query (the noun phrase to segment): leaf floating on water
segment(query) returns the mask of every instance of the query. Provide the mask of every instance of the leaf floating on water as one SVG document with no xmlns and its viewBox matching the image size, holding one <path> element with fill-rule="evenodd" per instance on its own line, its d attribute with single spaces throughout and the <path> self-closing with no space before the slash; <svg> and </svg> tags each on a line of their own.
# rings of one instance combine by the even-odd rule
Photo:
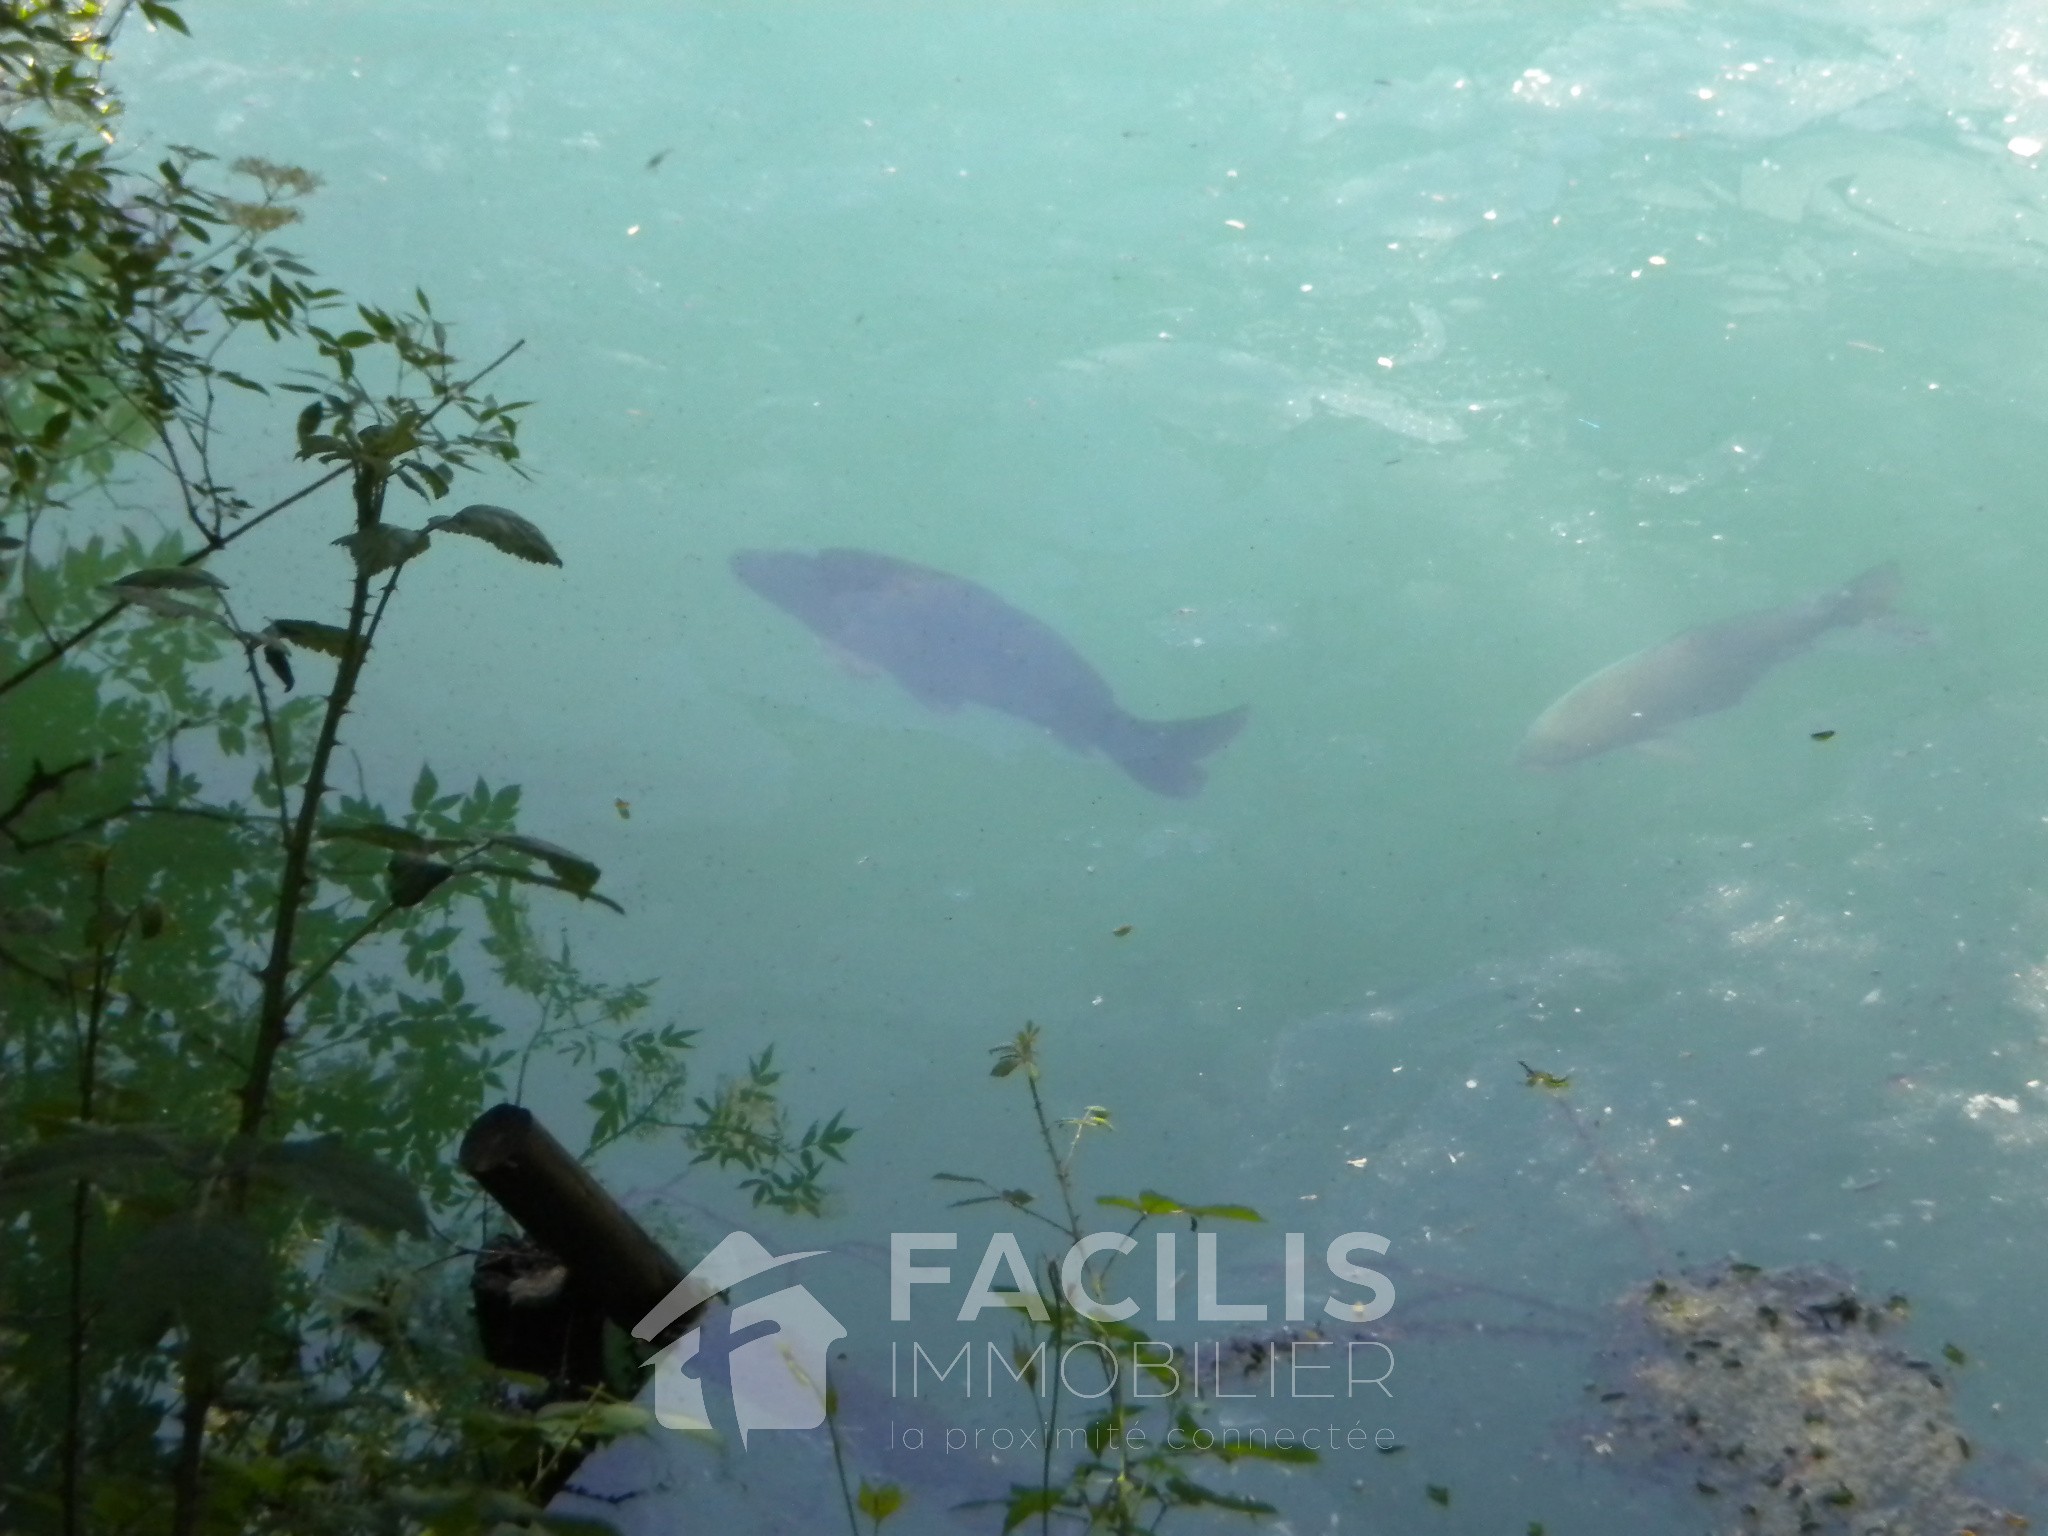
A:
<svg viewBox="0 0 2048 1536">
<path fill-rule="evenodd" d="M 1241 1205 L 1190 1205 L 1172 1199 L 1150 1189 L 1141 1191 L 1136 1199 L 1118 1196 L 1097 1197 L 1097 1205 L 1133 1210 L 1147 1216 L 1184 1215 L 1194 1218 L 1222 1219 L 1249 1222 L 1261 1222 L 1265 1219 L 1253 1208 Z"/>
<path fill-rule="evenodd" d="M 1942 1350 L 1943 1357 L 1952 1364 L 1959 1367 L 1967 1364 L 1967 1356 L 1963 1350 L 1952 1343 L 1944 1343 Z"/>
<path fill-rule="evenodd" d="M 1447 1487 L 1431 1484 L 1426 1487 L 1427 1496 L 1434 1503 L 1440 1506 L 1447 1507 L 1450 1502 L 1450 1491 Z"/>
<path fill-rule="evenodd" d="M 427 525 L 429 529 L 460 533 L 481 539 L 502 551 L 532 563 L 560 566 L 563 562 L 546 537 L 536 525 L 522 516 L 504 508 L 486 504 L 472 504 L 451 515 L 431 519 Z"/>
<path fill-rule="evenodd" d="M 1568 1087 L 1570 1083 L 1569 1077 L 1554 1074 L 1534 1068 L 1525 1062 L 1517 1062 L 1526 1073 L 1526 1085 L 1550 1089 L 1562 1089 Z"/>
<path fill-rule="evenodd" d="M 870 1517 L 878 1526 L 903 1506 L 904 1496 L 900 1486 L 893 1483 L 872 1484 L 863 1477 L 858 1490 L 857 1503 L 859 1510 Z"/>
<path fill-rule="evenodd" d="M 367 577 L 399 566 L 426 550 L 431 542 L 428 531 L 389 524 L 376 524 L 336 539 L 333 543 L 348 550 L 356 564 L 359 575 Z"/>
<path fill-rule="evenodd" d="M 615 808 L 620 820 L 629 820 L 631 815 L 631 806 L 629 801 L 620 798 L 615 800 Z"/>
<path fill-rule="evenodd" d="M 1127 923 L 1117 927 L 1112 930 L 1112 936 L 1120 938 L 1127 937 L 1133 930 L 1133 925 Z"/>
<path fill-rule="evenodd" d="M 1832 739 L 1837 733 L 1834 729 L 1825 729 L 1810 733 L 1811 739 L 1817 742 L 1825 742 Z"/>
</svg>

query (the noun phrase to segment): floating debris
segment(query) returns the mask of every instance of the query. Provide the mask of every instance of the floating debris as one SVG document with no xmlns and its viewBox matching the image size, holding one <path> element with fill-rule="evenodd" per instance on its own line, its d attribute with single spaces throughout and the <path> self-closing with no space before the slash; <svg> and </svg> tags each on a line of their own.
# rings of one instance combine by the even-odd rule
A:
<svg viewBox="0 0 2048 1536">
<path fill-rule="evenodd" d="M 2028 1523 L 1957 1486 L 1971 1447 L 1957 1431 L 1948 1390 L 1931 1368 L 1880 1338 L 1904 1314 L 1903 1298 L 1867 1303 L 1838 1274 L 1810 1267 L 1769 1270 L 1729 1263 L 1696 1274 L 1664 1277 L 1634 1291 L 1622 1303 L 1627 1335 L 1617 1353 L 1630 1395 L 1612 1400 L 1613 1427 L 1594 1439 L 1645 1464 L 1674 1463 L 1703 1496 L 1712 1496 L 1724 1530 L 1752 1536 L 1915 1536 L 1937 1531 L 2017 1532 Z"/>
<path fill-rule="evenodd" d="M 1518 1061 L 1524 1072 L 1528 1086 L 1552 1089 L 1562 1089 L 1569 1086 L 1570 1080 L 1568 1076 L 1561 1076 L 1534 1068 L 1525 1062 Z"/>
</svg>

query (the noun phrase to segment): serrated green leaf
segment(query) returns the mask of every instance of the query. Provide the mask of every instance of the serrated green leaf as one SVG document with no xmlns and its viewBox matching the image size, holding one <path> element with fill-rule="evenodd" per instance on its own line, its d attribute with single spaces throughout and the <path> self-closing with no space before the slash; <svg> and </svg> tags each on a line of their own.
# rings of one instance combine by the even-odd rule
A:
<svg viewBox="0 0 2048 1536">
<path fill-rule="evenodd" d="M 432 519 L 426 524 L 429 529 L 459 533 L 478 538 L 504 552 L 533 563 L 561 566 L 560 557 L 540 529 L 528 519 L 507 509 L 487 504 L 472 504 L 453 514 Z"/>
<path fill-rule="evenodd" d="M 451 845 L 445 840 L 430 838 L 407 829 L 383 823 L 333 824 L 322 828 L 319 835 L 322 840 L 337 840 L 358 842 L 399 852 L 425 854 L 442 850 Z"/>
<path fill-rule="evenodd" d="M 332 543 L 349 551 L 360 575 L 370 576 L 399 566 L 425 551 L 431 542 L 428 531 L 380 523 L 337 538 Z"/>
<path fill-rule="evenodd" d="M 320 622 L 291 619 L 271 619 L 268 628 L 278 638 L 292 645 L 339 659 L 346 659 L 359 644 L 345 628 Z"/>
<path fill-rule="evenodd" d="M 200 567 L 177 566 L 144 569 L 129 573 L 108 584 L 115 590 L 131 589 L 160 591 L 173 590 L 195 591 L 200 590 L 227 590 L 227 583 Z"/>
<path fill-rule="evenodd" d="M 595 891 L 575 888 L 549 874 L 545 875 L 524 867 L 505 864 L 473 864 L 466 866 L 466 872 L 486 876 L 496 876 L 521 883 L 565 892 L 582 900 L 594 902 L 624 916 L 625 910 L 620 904 L 604 894 Z"/>
<path fill-rule="evenodd" d="M 173 1133 L 127 1128 L 81 1127 L 27 1148 L 0 1162 L 0 1204 L 33 1194 L 36 1190 L 85 1178 L 127 1181 L 142 1173 L 188 1171 L 199 1158 L 193 1145 Z"/>
<path fill-rule="evenodd" d="M 159 0 L 144 0 L 140 7 L 148 22 L 163 26 L 182 35 L 190 36 L 189 30 L 179 13 Z"/>
<path fill-rule="evenodd" d="M 1147 1189 L 1141 1191 L 1135 1201 L 1113 1197 L 1101 1197 L 1097 1203 L 1108 1205 L 1120 1204 L 1143 1212 L 1148 1215 L 1171 1215 L 1192 1214 L 1192 1208 L 1159 1192 Z"/>
<path fill-rule="evenodd" d="M 184 1328 L 190 1349 L 204 1358 L 219 1359 L 255 1343 L 255 1326 L 268 1311 L 272 1290 L 272 1261 L 260 1237 L 246 1222 L 231 1216 L 183 1212 L 149 1229 L 121 1256 L 108 1302 L 108 1313 L 116 1328 L 141 1345 L 154 1343 L 170 1325 Z"/>
<path fill-rule="evenodd" d="M 564 888 L 578 895 L 588 895 L 598 882 L 602 871 L 595 863 L 571 851 L 540 839 L 516 834 L 505 834 L 490 839 L 491 845 L 540 860 L 547 865 Z"/>
<path fill-rule="evenodd" d="M 1241 1205 L 1190 1205 L 1172 1199 L 1152 1190 L 1143 1190 L 1135 1200 L 1127 1197 L 1111 1196 L 1098 1197 L 1097 1204 L 1136 1211 L 1149 1216 L 1185 1215 L 1189 1217 L 1250 1222 L 1261 1222 L 1265 1219 L 1253 1208 Z"/>
<path fill-rule="evenodd" d="M 401 1173 L 366 1153 L 350 1148 L 338 1135 L 262 1144 L 243 1158 L 252 1175 L 319 1202 L 343 1218 L 376 1231 L 426 1236 L 426 1212 L 412 1185 Z"/>
<path fill-rule="evenodd" d="M 1168 1476 L 1166 1486 L 1179 1504 L 1190 1506 L 1206 1506 L 1247 1514 L 1260 1515 L 1277 1513 L 1275 1506 L 1259 1500 L 1209 1489 L 1180 1476 Z"/>
<path fill-rule="evenodd" d="M 127 588 L 111 585 L 107 588 L 127 603 L 166 618 L 195 620 L 219 625 L 233 632 L 232 626 L 217 612 L 161 591 L 144 588 Z"/>
<path fill-rule="evenodd" d="M 1219 1442 L 1211 1454 L 1227 1462 L 1243 1459 L 1264 1460 L 1290 1464 L 1314 1464 L 1320 1460 L 1319 1453 L 1305 1446 L 1292 1446 L 1264 1445 L 1249 1443 L 1227 1445 Z"/>
<path fill-rule="evenodd" d="M 1187 1207 L 1188 1214 L 1205 1219 L 1259 1223 L 1265 1220 L 1255 1208 L 1239 1204 L 1213 1204 Z"/>
<path fill-rule="evenodd" d="M 1014 1530 L 1034 1516 L 1059 1508 L 1064 1498 L 1064 1488 L 1044 1486 L 1013 1485 L 1005 1516 L 1004 1533 Z"/>
</svg>

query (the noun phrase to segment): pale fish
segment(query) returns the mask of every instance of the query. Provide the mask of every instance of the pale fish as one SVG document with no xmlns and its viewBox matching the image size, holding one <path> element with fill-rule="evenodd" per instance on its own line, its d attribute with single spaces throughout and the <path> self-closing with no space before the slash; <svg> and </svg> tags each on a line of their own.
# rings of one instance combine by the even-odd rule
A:
<svg viewBox="0 0 2048 1536">
<path fill-rule="evenodd" d="M 1853 625 L 1888 614 L 1900 580 L 1896 566 L 1887 563 L 1864 573 L 1846 586 L 1793 605 L 1755 612 L 1692 629 L 1666 642 L 1613 663 L 1578 684 L 1544 711 L 1529 729 L 1515 757 L 1520 766 L 1556 768 L 1653 738 L 1688 720 L 1734 706 L 1772 669 L 1806 652 L 1822 634 L 1834 628 Z"/>
</svg>

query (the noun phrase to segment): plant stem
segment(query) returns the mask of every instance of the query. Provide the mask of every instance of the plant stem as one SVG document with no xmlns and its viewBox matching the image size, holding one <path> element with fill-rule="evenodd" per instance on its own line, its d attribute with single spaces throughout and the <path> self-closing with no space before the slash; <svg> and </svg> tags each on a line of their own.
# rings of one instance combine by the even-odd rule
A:
<svg viewBox="0 0 2048 1536">
<path fill-rule="evenodd" d="M 312 988 L 358 945 L 399 909 L 397 903 L 388 901 L 364 919 L 355 932 L 340 943 L 332 953 L 309 969 L 296 987 L 291 990 L 283 1004 L 287 1017 L 306 996 Z"/>
<path fill-rule="evenodd" d="M 189 1340 L 181 1365 L 181 1388 L 180 1435 L 173 1476 L 174 1501 L 172 1527 L 173 1536 L 195 1536 L 199 1528 L 205 1427 L 214 1401 L 213 1387 L 201 1363 L 194 1356 Z"/>
<path fill-rule="evenodd" d="M 255 1136 L 267 1112 L 271 1078 L 288 1030 L 292 994 L 290 985 L 298 923 L 310 886 L 310 861 L 326 787 L 326 775 L 338 741 L 340 725 L 354 696 L 368 652 L 363 639 L 370 615 L 370 575 L 359 566 L 352 580 L 347 646 L 340 660 L 302 788 L 299 810 L 286 845 L 269 957 L 261 972 L 261 995 L 249 1075 L 243 1087 L 239 1134 Z M 358 531 L 377 525 L 380 519 L 386 478 L 379 471 L 364 465 L 356 470 L 354 490 Z"/>
<path fill-rule="evenodd" d="M 62 1450 L 61 1499 L 64 1536 L 77 1536 L 83 1528 L 82 1490 L 84 1466 L 85 1375 L 88 1333 L 84 1278 L 91 1199 L 91 1180 L 81 1178 L 74 1183 L 70 1220 L 68 1261 L 65 1420 Z M 78 1092 L 80 1122 L 92 1122 L 96 1113 L 97 1067 L 110 981 L 128 930 L 129 919 L 122 919 L 109 944 L 106 936 L 108 923 L 107 862 L 103 856 L 94 863 L 93 930 L 95 934 L 93 980 L 80 1056 Z"/>
<path fill-rule="evenodd" d="M 831 1442 L 836 1474 L 850 1530 L 852 1536 L 860 1536 L 856 1512 L 846 1473 L 842 1444 L 836 1421 L 836 1404 L 828 1403 L 826 1421 Z"/>
</svg>

